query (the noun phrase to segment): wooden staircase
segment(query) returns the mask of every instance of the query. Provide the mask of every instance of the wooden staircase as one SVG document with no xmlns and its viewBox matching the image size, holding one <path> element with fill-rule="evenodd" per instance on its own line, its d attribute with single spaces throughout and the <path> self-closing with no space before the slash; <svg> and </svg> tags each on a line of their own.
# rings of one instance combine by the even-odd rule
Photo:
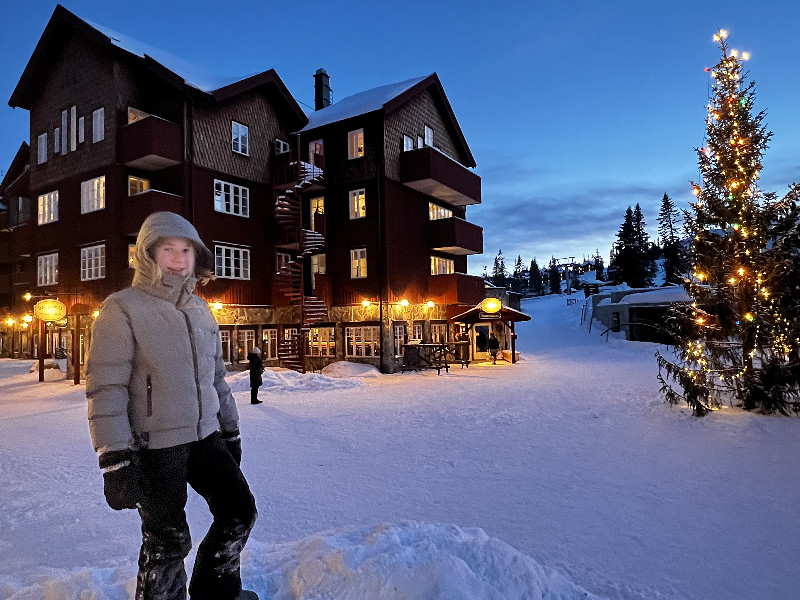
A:
<svg viewBox="0 0 800 600">
<path fill-rule="evenodd" d="M 324 180 L 324 175 L 321 169 L 305 163 L 296 163 L 297 180 L 294 185 L 282 190 L 276 197 L 274 208 L 275 219 L 279 226 L 288 232 L 293 232 L 298 243 L 298 257 L 294 260 L 290 261 L 275 274 L 274 281 L 277 290 L 289 298 L 290 304 L 300 306 L 301 314 L 301 329 L 299 334 L 278 344 L 278 359 L 281 366 L 305 373 L 305 342 L 308 331 L 313 325 L 328 319 L 328 307 L 325 302 L 314 296 L 305 296 L 304 271 L 304 259 L 326 247 L 326 240 L 322 234 L 302 227 L 302 193 L 312 186 L 321 186 Z"/>
</svg>

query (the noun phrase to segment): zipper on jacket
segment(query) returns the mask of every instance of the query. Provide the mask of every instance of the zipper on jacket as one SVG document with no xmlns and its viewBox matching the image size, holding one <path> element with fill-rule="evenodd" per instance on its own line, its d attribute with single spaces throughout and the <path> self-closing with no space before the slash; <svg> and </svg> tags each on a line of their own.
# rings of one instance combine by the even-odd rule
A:
<svg viewBox="0 0 800 600">
<path fill-rule="evenodd" d="M 146 380 L 147 396 L 147 406 L 146 404 L 147 412 L 147 416 L 148 418 L 152 417 L 153 412 L 152 399 L 152 382 L 151 377 L 152 376 L 148 375 Z"/>
<path fill-rule="evenodd" d="M 198 406 L 198 413 L 197 434 L 198 440 L 201 439 L 202 434 L 201 425 L 203 416 L 202 397 L 199 379 L 199 372 L 197 350 L 190 319 L 187 313 L 182 310 L 178 309 L 183 315 L 185 319 L 191 347 L 195 381 L 197 394 Z"/>
</svg>

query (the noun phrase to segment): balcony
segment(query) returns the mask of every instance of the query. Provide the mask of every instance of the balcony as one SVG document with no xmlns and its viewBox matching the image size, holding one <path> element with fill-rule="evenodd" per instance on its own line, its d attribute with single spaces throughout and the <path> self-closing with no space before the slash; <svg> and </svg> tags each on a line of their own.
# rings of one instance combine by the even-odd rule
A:
<svg viewBox="0 0 800 600">
<path fill-rule="evenodd" d="M 159 170 L 179 164 L 183 161 L 183 144 L 180 126 L 169 121 L 153 116 L 147 117 L 122 127 L 120 131 L 120 162 L 125 166 L 154 171 Z"/>
<path fill-rule="evenodd" d="M 124 231 L 131 234 L 137 232 L 146 217 L 155 211 L 168 211 L 183 215 L 184 201 L 182 196 L 151 189 L 146 191 L 126 198 L 122 201 L 124 216 Z"/>
<path fill-rule="evenodd" d="M 439 304 L 455 304 L 476 305 L 485 298 L 485 282 L 481 277 L 458 273 L 444 275 L 434 275 L 428 276 L 428 298 Z"/>
<path fill-rule="evenodd" d="M 483 245 L 482 228 L 457 217 L 429 221 L 427 227 L 428 245 L 433 250 L 454 255 L 462 255 L 479 254 L 483 252 Z"/>
<path fill-rule="evenodd" d="M 465 167 L 434 148 L 426 147 L 419 149 L 402 152 L 400 156 L 400 181 L 406 185 L 451 206 L 459 207 L 481 203 L 481 178 Z"/>
</svg>

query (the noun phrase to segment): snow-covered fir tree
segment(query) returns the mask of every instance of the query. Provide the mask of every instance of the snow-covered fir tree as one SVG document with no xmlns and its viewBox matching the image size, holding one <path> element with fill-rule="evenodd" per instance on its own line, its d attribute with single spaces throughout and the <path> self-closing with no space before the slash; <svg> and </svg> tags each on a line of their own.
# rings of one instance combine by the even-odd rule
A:
<svg viewBox="0 0 800 600">
<path fill-rule="evenodd" d="M 690 254 L 692 273 L 687 288 L 695 303 L 672 310 L 667 324 L 675 340 L 673 361 L 657 353 L 661 388 L 668 402 L 686 401 L 698 416 L 725 401 L 766 412 L 800 412 L 798 393 L 797 267 L 798 255 L 796 188 L 779 203 L 772 194 L 762 192 L 758 184 L 764 152 L 771 136 L 763 123 L 765 111 L 754 113 L 755 83 L 747 81 L 741 65 L 748 57 L 728 48 L 727 33 L 722 29 L 714 36 L 723 55 L 712 70 L 713 84 L 706 122 L 706 147 L 697 150 L 702 180 L 692 186 L 697 197 L 685 219 L 692 236 Z"/>
<path fill-rule="evenodd" d="M 494 260 L 492 274 L 491 278 L 492 284 L 498 287 L 505 287 L 508 274 L 505 263 L 505 258 L 500 248 L 497 255 Z"/>
<path fill-rule="evenodd" d="M 556 259 L 551 257 L 551 260 L 548 271 L 548 276 L 549 294 L 561 294 L 561 275 Z"/>
<path fill-rule="evenodd" d="M 648 287 L 652 282 L 652 262 L 647 245 L 648 241 L 646 235 L 643 231 L 644 223 L 638 203 L 638 221 L 633 210 L 629 205 L 626 211 L 624 219 L 617 234 L 617 241 L 614 248 L 613 258 L 608 270 L 609 279 L 619 283 L 626 283 L 631 287 Z"/>
</svg>

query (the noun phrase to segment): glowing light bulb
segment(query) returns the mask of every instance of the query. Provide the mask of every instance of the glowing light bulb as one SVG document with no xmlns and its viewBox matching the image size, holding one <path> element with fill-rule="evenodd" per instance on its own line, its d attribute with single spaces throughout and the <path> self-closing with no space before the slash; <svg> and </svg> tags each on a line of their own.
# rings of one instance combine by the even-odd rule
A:
<svg viewBox="0 0 800 600">
<path fill-rule="evenodd" d="M 407 299 L 401 299 L 399 303 L 401 306 L 406 307 L 410 304 L 409 303 Z"/>
<path fill-rule="evenodd" d="M 369 300 L 365 299 L 361 302 L 361 303 L 363 307 L 367 307 L 370 306 L 371 302 Z"/>
</svg>

